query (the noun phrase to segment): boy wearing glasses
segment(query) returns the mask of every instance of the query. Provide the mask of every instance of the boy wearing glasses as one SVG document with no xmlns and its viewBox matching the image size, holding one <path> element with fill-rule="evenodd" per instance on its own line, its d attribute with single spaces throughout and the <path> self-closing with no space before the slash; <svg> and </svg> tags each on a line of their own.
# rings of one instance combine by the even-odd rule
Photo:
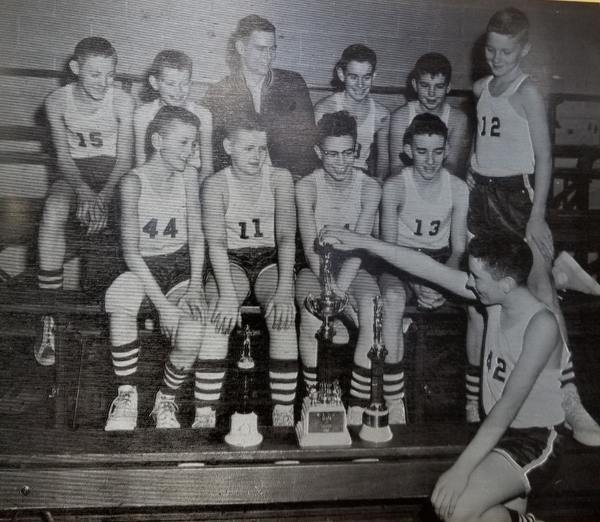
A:
<svg viewBox="0 0 600 522">
<path fill-rule="evenodd" d="M 317 370 L 317 343 L 315 335 L 322 323 L 302 305 L 308 293 L 320 294 L 319 277 L 322 262 L 318 251 L 320 231 L 327 225 L 342 226 L 363 234 L 369 234 L 372 230 L 381 196 L 380 183 L 353 165 L 357 136 L 357 122 L 346 110 L 332 113 L 324 114 L 317 126 L 317 141 L 315 151 L 323 166 L 296 183 L 296 202 L 299 226 L 303 248 L 310 268 L 300 271 L 296 285 L 296 297 L 301 316 L 299 346 L 305 383 L 308 388 L 316 384 Z M 380 293 L 374 277 L 361 267 L 361 257 L 336 254 L 332 259 L 332 284 L 335 292 L 341 294 L 348 293 L 350 299 L 344 313 L 360 326 L 352 374 L 348 423 L 357 425 L 362 423 L 362 412 L 368 403 L 370 394 L 370 362 L 366 355 L 372 344 L 373 298 Z"/>
</svg>

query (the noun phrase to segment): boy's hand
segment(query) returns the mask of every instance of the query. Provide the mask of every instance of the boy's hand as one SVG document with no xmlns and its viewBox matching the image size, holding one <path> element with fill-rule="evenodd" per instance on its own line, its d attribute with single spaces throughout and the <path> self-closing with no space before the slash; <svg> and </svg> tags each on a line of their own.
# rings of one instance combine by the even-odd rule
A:
<svg viewBox="0 0 600 522">
<path fill-rule="evenodd" d="M 195 288 L 190 285 L 183 296 L 180 299 L 177 304 L 178 308 L 187 313 L 190 313 L 195 320 L 200 320 L 204 325 L 208 318 L 208 308 L 203 289 Z"/>
<path fill-rule="evenodd" d="M 445 303 L 445 299 L 443 295 L 439 292 L 427 286 L 419 284 L 413 283 L 413 287 L 416 293 L 418 306 L 419 306 L 428 310 L 432 310 L 436 309 L 440 307 Z"/>
<path fill-rule="evenodd" d="M 104 212 L 108 212 L 115 195 L 115 189 L 108 186 L 106 186 L 97 194 L 98 202 L 99 206 L 103 209 Z"/>
<path fill-rule="evenodd" d="M 469 480 L 469 475 L 461 472 L 452 467 L 440 476 L 437 482 L 431 497 L 431 501 L 437 515 L 440 519 L 447 520 L 452 517 L 458 500 L 466 488 Z"/>
<path fill-rule="evenodd" d="M 214 301 L 211 306 L 209 312 L 211 317 L 210 321 L 215 325 L 215 330 L 219 333 L 228 335 L 234 328 L 236 323 L 240 328 L 242 324 L 240 306 L 236 296 L 223 296 Z"/>
<path fill-rule="evenodd" d="M 159 320 L 162 333 L 170 339 L 173 344 L 174 342 L 178 325 L 184 314 L 182 310 L 168 302 L 159 311 Z"/>
<path fill-rule="evenodd" d="M 320 241 L 324 243 L 330 243 L 334 249 L 344 251 L 350 251 L 365 247 L 365 236 L 345 228 L 330 226 L 329 225 L 324 227 L 320 234 Z"/>
<path fill-rule="evenodd" d="M 471 190 L 475 187 L 475 182 L 472 171 L 469 169 L 467 169 L 466 180 L 465 179 L 468 189 Z"/>
<path fill-rule="evenodd" d="M 534 241 L 540 251 L 549 263 L 552 263 L 554 256 L 554 249 L 552 235 L 550 230 L 544 218 L 531 216 L 526 227 L 526 237 L 529 244 Z"/>
<path fill-rule="evenodd" d="M 76 190 L 77 198 L 77 206 L 76 217 L 84 226 L 89 226 L 91 220 L 90 215 L 93 207 L 96 203 L 97 196 L 86 183 L 82 183 Z"/>
<path fill-rule="evenodd" d="M 295 322 L 296 309 L 293 296 L 291 292 L 283 292 L 278 289 L 266 306 L 265 317 L 266 321 L 272 318 L 272 328 L 275 330 L 286 330 L 293 326 Z"/>
</svg>

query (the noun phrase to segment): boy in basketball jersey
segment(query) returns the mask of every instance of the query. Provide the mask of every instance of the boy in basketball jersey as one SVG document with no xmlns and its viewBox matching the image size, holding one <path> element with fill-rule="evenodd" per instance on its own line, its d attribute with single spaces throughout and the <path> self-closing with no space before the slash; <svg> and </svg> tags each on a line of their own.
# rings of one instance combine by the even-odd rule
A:
<svg viewBox="0 0 600 522">
<path fill-rule="evenodd" d="M 121 222 L 124 257 L 129 270 L 118 277 L 106 292 L 105 307 L 110 317 L 110 334 L 112 361 L 118 384 L 118 395 L 111 405 L 105 431 L 132 430 L 137 426 L 138 385 L 137 366 L 141 346 L 137 326 L 138 311 L 148 299 L 158 312 L 161 329 L 169 338 L 173 347 L 164 369 L 164 383 L 157 394 L 153 413 L 157 428 L 178 428 L 176 394 L 189 373 L 199 353 L 205 356 L 207 350 L 200 350 L 207 310 L 202 281 L 204 257 L 204 239 L 201 225 L 198 176 L 193 161 L 200 121 L 196 115 L 180 107 L 166 106 L 159 110 L 148 129 L 153 152 L 148 162 L 127 174 L 121 184 Z M 178 302 L 170 302 L 167 293 L 182 282 L 187 282 L 187 288 Z"/>
<path fill-rule="evenodd" d="M 533 265 L 533 255 L 527 244 L 515 235 L 499 232 L 477 236 L 469 242 L 469 274 L 452 269 L 417 251 L 389 244 L 342 229 L 326 230 L 324 241 L 338 241 L 334 248 L 343 250 L 364 249 L 381 257 L 398 268 L 437 284 L 466 299 L 476 296 L 489 313 L 485 340 L 482 397 L 486 417 L 475 436 L 454 465 L 438 479 L 431 500 L 438 516 L 447 521 L 533 522 L 535 518 L 530 514 L 525 515 L 527 494 L 552 478 L 562 448 L 565 414 L 562 407 L 563 397 L 561 375 L 567 370 L 569 355 L 557 316 L 528 290 L 527 280 Z"/>
<path fill-rule="evenodd" d="M 302 270 L 298 276 L 296 298 L 301 316 L 299 344 L 305 384 L 309 387 L 316 385 L 317 371 L 317 341 L 315 336 L 322 323 L 305 308 L 304 301 L 309 292 L 316 296 L 321 290 L 319 282 L 321 258 L 316 250 L 320 232 L 327 225 L 345 226 L 360 233 L 369 233 L 372 229 L 381 197 L 381 187 L 379 182 L 354 165 L 357 129 L 356 120 L 346 111 L 324 114 L 317 125 L 318 140 L 314 150 L 324 165 L 296 183 L 296 201 L 302 245 L 310 268 Z M 380 293 L 374 277 L 361 266 L 361 258 L 344 256 L 332 259 L 332 284 L 337 294 L 349 293 L 350 301 L 345 311 L 360 327 L 354 358 L 348 414 L 348 424 L 362 424 L 362 414 L 370 399 L 370 361 L 367 354 L 372 345 L 373 298 Z M 386 391 L 390 382 L 386 381 Z"/>
<path fill-rule="evenodd" d="M 384 185 L 382 204 L 382 239 L 390 243 L 415 249 L 425 253 L 434 259 L 457 270 L 466 249 L 466 224 L 468 205 L 468 189 L 466 183 L 446 170 L 443 165 L 447 150 L 448 129 L 439 117 L 429 113 L 415 115 L 405 134 L 405 152 L 413 164 L 387 180 Z M 385 319 L 383 325 L 383 340 L 389 352 L 386 361 L 390 369 L 394 364 L 399 377 L 397 398 L 388 400 L 390 423 L 405 423 L 403 355 L 404 351 L 402 318 L 408 296 L 414 293 L 420 306 L 426 309 L 434 309 L 442 305 L 445 299 L 439 291 L 430 289 L 425 283 L 389 266 L 380 276 L 379 282 L 382 293 Z"/>
<path fill-rule="evenodd" d="M 532 78 L 521 70 L 521 62 L 530 50 L 529 35 L 529 21 L 524 13 L 514 8 L 506 8 L 495 13 L 488 23 L 485 56 L 492 73 L 474 84 L 473 90 L 477 100 L 477 114 L 478 122 L 474 152 L 472 156 L 468 181 L 471 185 L 468 219 L 468 229 L 471 235 L 497 231 L 507 231 L 527 241 L 533 253 L 534 261 L 528 284 L 531 292 L 558 316 L 563 334 L 566 338 L 566 326 L 560 308 L 552 275 L 552 263 L 554 256 L 552 235 L 545 219 L 546 205 L 552 174 L 551 146 L 545 104 L 540 92 Z M 569 425 L 573 428 L 575 438 L 584 444 L 600 445 L 600 428 L 581 405 L 578 393 L 573 383 L 565 383 L 565 409 Z M 482 321 L 479 335 L 483 336 Z"/>
<path fill-rule="evenodd" d="M 207 291 L 212 291 L 216 281 L 219 296 L 211 301 L 209 310 L 211 323 L 207 328 L 205 343 L 219 353 L 219 360 L 207 361 L 205 378 L 196 380 L 196 398 L 204 401 L 198 414 L 209 424 L 214 423 L 216 403 L 209 401 L 211 394 L 215 399 L 225 373 L 221 370 L 227 353 L 229 335 L 236 324 L 241 327 L 240 306 L 252 292 L 263 309 L 269 334 L 269 378 L 273 405 L 272 420 L 274 426 L 294 426 L 294 407 L 298 369 L 298 352 L 295 322 L 294 287 L 294 268 L 296 217 L 292 177 L 287 170 L 271 166 L 267 161 L 267 130 L 259 115 L 241 117 L 227 128 L 223 146 L 231 161 L 231 165 L 205 180 L 202 191 L 203 218 L 213 276 L 207 280 Z"/>
<path fill-rule="evenodd" d="M 392 114 L 390 124 L 390 167 L 392 175 L 400 172 L 404 166 L 410 164 L 410 158 L 404 153 L 404 135 L 409 125 L 417 114 L 430 113 L 440 117 L 448 128 L 447 158 L 444 165 L 450 172 L 464 179 L 468 153 L 470 145 L 470 134 L 466 115 L 460 110 L 450 106 L 445 98 L 451 89 L 452 69 L 449 61 L 443 54 L 432 52 L 421 56 L 416 62 L 410 83 L 416 95 L 416 99 L 409 101 L 395 110 Z"/>
<path fill-rule="evenodd" d="M 82 39 L 76 46 L 74 56 L 68 65 L 78 80 L 52 92 L 44 101 L 57 157 L 59 178 L 50 188 L 44 207 L 38 241 L 39 264 L 38 283 L 40 290 L 61 290 L 63 286 L 63 265 L 66 253 L 68 225 L 73 221 L 77 222 L 82 233 L 91 236 L 103 230 L 109 222 L 117 187 L 121 178 L 131 167 L 133 144 L 132 114 L 134 105 L 130 96 L 113 85 L 118 54 L 109 42 L 99 36 Z M 45 365 L 54 364 L 54 319 L 47 315 L 43 320 L 43 334 L 35 344 L 34 353 L 39 363 Z"/>
</svg>

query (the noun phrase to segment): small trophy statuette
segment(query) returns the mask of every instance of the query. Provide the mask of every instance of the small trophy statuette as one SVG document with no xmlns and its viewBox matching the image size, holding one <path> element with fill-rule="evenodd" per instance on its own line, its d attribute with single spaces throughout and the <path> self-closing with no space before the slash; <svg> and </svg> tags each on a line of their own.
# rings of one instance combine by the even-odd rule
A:
<svg viewBox="0 0 600 522">
<path fill-rule="evenodd" d="M 318 296 L 308 295 L 305 301 L 306 308 L 323 322 L 316 336 L 318 343 L 318 383 L 316 387 L 312 387 L 303 401 L 301 419 L 296 426 L 296 433 L 300 447 L 342 447 L 351 445 L 351 438 L 347 428 L 346 412 L 341 399 L 341 389 L 337 380 L 332 379 L 331 372 L 331 352 L 333 345 L 332 339 L 335 334 L 331 319 L 343 311 L 348 301 L 348 295 L 340 296 L 333 291 L 331 283 L 331 273 L 330 258 L 332 250 L 331 245 L 325 244 L 322 249 L 323 261 L 321 272 L 321 283 L 322 291 Z"/>
<path fill-rule="evenodd" d="M 359 434 L 360 438 L 366 441 L 377 443 L 384 442 L 391 440 L 392 434 L 389 424 L 389 413 L 385 403 L 383 391 L 384 361 L 388 352 L 381 339 L 383 314 L 380 302 L 380 296 L 374 297 L 373 344 L 367 355 L 371 362 L 371 384 L 370 403 L 363 413 L 363 423 Z"/>
<path fill-rule="evenodd" d="M 233 446 L 240 447 L 248 447 L 255 446 L 261 443 L 263 438 L 257 428 L 257 415 L 252 411 L 251 396 L 251 375 L 254 369 L 255 365 L 250 349 L 250 329 L 247 324 L 244 331 L 244 340 L 240 358 L 237 363 L 237 368 L 241 390 L 241 399 L 238 407 L 236 411 L 231 417 L 231 426 L 230 431 L 225 437 L 225 442 Z"/>
</svg>

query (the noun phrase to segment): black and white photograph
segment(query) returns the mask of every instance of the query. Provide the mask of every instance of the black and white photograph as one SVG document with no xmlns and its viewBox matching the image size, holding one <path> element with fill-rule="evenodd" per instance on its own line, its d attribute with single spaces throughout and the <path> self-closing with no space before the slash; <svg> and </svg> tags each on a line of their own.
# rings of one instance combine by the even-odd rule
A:
<svg viewBox="0 0 600 522">
<path fill-rule="evenodd" d="M 0 0 L 0 522 L 385 521 L 416 522 L 600 522 L 600 138 L 600 0 Z"/>
</svg>

